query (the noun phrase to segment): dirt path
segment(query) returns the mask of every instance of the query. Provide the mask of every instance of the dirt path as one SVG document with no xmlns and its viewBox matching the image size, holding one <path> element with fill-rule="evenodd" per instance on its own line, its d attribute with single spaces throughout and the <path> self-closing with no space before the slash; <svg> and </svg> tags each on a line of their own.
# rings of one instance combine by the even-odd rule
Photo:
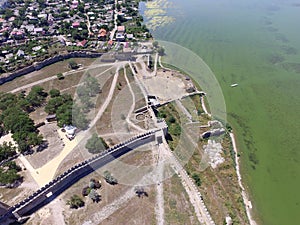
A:
<svg viewBox="0 0 300 225">
<path fill-rule="evenodd" d="M 57 76 L 55 75 L 44 79 L 39 80 L 35 82 L 29 83 L 31 84 L 24 85 L 20 87 L 16 88 L 9 92 L 14 93 L 15 93 L 22 90 L 29 88 L 42 83 L 56 79 L 57 79 Z M 113 63 L 105 63 L 107 64 L 94 65 L 86 67 L 83 67 L 79 69 L 75 70 L 68 71 L 63 73 L 63 76 L 67 76 L 81 72 L 86 70 L 93 69 L 100 67 L 108 66 L 112 66 L 115 64 Z"/>
<path fill-rule="evenodd" d="M 60 90 L 62 92 L 66 91 L 75 87 L 77 87 L 83 84 L 81 83 L 83 82 L 79 83 L 70 87 Z M 99 74 L 98 74 L 95 76 L 96 78 L 102 75 L 103 74 L 104 74 L 108 71 L 112 69 L 114 67 L 109 67 L 108 69 Z"/>
<path fill-rule="evenodd" d="M 235 138 L 233 133 L 230 133 L 230 135 L 234 151 L 235 151 L 235 156 L 236 170 L 238 178 L 238 182 L 240 187 L 242 191 L 243 202 L 244 202 L 246 210 L 247 215 L 250 225 L 255 225 L 257 224 L 253 218 L 252 217 L 251 212 L 252 206 L 251 202 L 247 196 L 247 194 L 244 187 L 243 186 L 241 178 L 239 163 L 238 151 L 237 148 Z"/>
<path fill-rule="evenodd" d="M 192 180 L 178 161 L 169 148 L 168 144 L 164 140 L 164 146 L 163 150 L 165 155 L 169 157 L 168 161 L 172 164 L 175 171 L 178 175 L 179 176 L 184 187 L 189 197 L 190 201 L 193 206 L 195 210 L 196 215 L 198 219 L 201 224 L 213 225 L 215 224 L 212 220 L 210 215 L 203 201 L 200 193 Z"/>
<path fill-rule="evenodd" d="M 164 223 L 164 213 L 165 215 L 164 208 L 164 200 L 163 185 L 164 167 L 164 163 L 160 163 L 156 166 L 158 166 L 157 173 L 158 171 L 157 177 L 158 175 L 158 182 L 159 182 L 156 186 L 157 191 L 156 200 L 156 204 L 155 211 L 157 223 L 159 225 L 163 225 Z M 163 145 L 159 145 L 158 148 L 158 157 L 160 157 L 159 162 L 165 161 L 164 160 L 164 156 L 159 152 L 163 151 L 162 146 Z"/>
<path fill-rule="evenodd" d="M 89 127 L 92 128 L 100 118 L 108 106 L 113 96 L 115 88 L 116 88 L 117 81 L 119 76 L 119 70 L 121 66 L 122 65 L 119 65 L 114 76 L 113 83 L 112 81 L 111 87 L 109 91 L 109 93 L 106 99 L 102 105 L 100 109 L 95 117 L 91 122 Z"/>
<path fill-rule="evenodd" d="M 43 186 L 53 179 L 58 168 L 61 163 L 70 152 L 89 134 L 89 130 L 82 132 L 78 135 L 71 141 L 69 140 L 61 130 L 58 130 L 58 133 L 63 140 L 65 145 L 62 151 L 54 158 L 38 169 L 34 169 L 24 156 L 21 156 L 20 159 L 24 165 L 30 172 L 33 177 L 40 187 Z M 108 95 L 97 114 L 93 120 L 90 124 L 90 128 L 92 128 L 100 117 L 101 117 L 103 113 L 106 109 L 112 98 L 116 85 L 118 78 L 118 68 L 117 70 Z"/>
<path fill-rule="evenodd" d="M 88 37 L 89 37 L 93 34 L 90 29 L 90 22 L 89 17 L 86 12 L 85 15 L 87 19 L 87 23 L 88 33 Z"/>
<path fill-rule="evenodd" d="M 114 5 L 115 3 L 114 18 L 114 27 L 110 34 L 110 40 L 113 40 L 115 33 L 117 29 L 117 18 L 118 12 L 116 7 L 118 3 L 118 0 L 115 0 Z"/>
<path fill-rule="evenodd" d="M 205 104 L 204 98 L 205 97 L 201 96 L 201 101 L 202 109 L 204 110 L 205 114 L 206 114 L 210 117 L 212 117 L 212 116 L 208 111 Z"/>
<path fill-rule="evenodd" d="M 130 117 L 132 114 L 135 108 L 135 101 L 136 103 L 135 96 L 134 91 L 133 91 L 130 83 L 127 76 L 125 67 L 123 67 L 125 80 L 126 80 L 127 84 L 132 96 L 132 104 L 129 111 L 127 116 L 126 118 L 126 122 L 131 126 L 137 130 L 141 132 L 146 132 L 146 130 L 136 125 L 130 121 Z"/>
<path fill-rule="evenodd" d="M 154 66 L 154 70 L 151 75 L 154 76 L 158 75 L 157 74 L 157 69 L 158 59 L 159 57 L 158 53 L 156 53 L 155 58 Z"/>
</svg>

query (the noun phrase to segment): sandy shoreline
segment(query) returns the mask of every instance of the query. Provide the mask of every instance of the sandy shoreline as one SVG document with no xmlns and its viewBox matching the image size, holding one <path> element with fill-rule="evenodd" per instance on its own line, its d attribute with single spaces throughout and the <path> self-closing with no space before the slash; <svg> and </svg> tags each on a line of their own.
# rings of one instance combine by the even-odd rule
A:
<svg viewBox="0 0 300 225">
<path fill-rule="evenodd" d="M 252 205 L 250 200 L 249 199 L 244 187 L 242 183 L 240 171 L 239 161 L 238 152 L 236 145 L 236 143 L 235 138 L 233 133 L 230 133 L 230 135 L 232 142 L 233 148 L 235 152 L 236 174 L 237 173 L 238 178 L 238 182 L 240 187 L 242 191 L 242 195 L 243 201 L 245 205 L 247 215 L 250 225 L 258 225 L 252 217 L 251 213 Z"/>
</svg>

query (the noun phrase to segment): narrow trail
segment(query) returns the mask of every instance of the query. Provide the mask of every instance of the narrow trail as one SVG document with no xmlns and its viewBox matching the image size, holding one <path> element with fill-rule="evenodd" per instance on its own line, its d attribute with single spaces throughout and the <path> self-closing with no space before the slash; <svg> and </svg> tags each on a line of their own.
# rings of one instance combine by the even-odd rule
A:
<svg viewBox="0 0 300 225">
<path fill-rule="evenodd" d="M 164 208 L 164 197 L 163 186 L 164 167 L 164 163 L 159 163 L 157 164 L 158 170 L 157 168 L 158 174 L 157 173 L 158 178 L 158 182 L 159 182 L 156 186 L 157 195 L 156 196 L 156 204 L 155 211 L 157 223 L 159 225 L 163 225 L 164 223 L 164 217 L 165 213 Z M 157 161 L 163 160 L 165 159 L 161 158 L 164 157 L 160 152 L 163 151 L 162 146 L 163 145 L 159 145 L 158 148 L 158 157 L 162 157 Z"/>
<path fill-rule="evenodd" d="M 196 215 L 198 219 L 201 224 L 213 225 L 215 224 L 212 219 L 203 201 L 200 193 L 194 183 L 180 163 L 178 161 L 171 151 L 165 139 L 164 142 L 164 146 L 163 150 L 165 155 L 168 156 L 168 161 L 172 164 L 175 171 L 178 175 L 179 176 L 184 187 L 189 197 L 190 201 L 193 206 L 195 210 Z"/>
<path fill-rule="evenodd" d="M 130 117 L 132 114 L 135 108 L 135 101 L 136 103 L 135 96 L 134 91 L 133 91 L 130 83 L 127 76 L 125 67 L 123 67 L 125 80 L 126 80 L 128 87 L 132 96 L 132 104 L 129 111 L 127 116 L 126 118 L 126 122 L 131 126 L 137 130 L 143 132 L 147 131 L 146 130 L 141 128 L 141 127 L 138 126 L 131 122 Z"/>
<path fill-rule="evenodd" d="M 117 18 L 118 12 L 116 8 L 117 4 L 118 4 L 118 0 L 115 0 L 114 5 L 115 5 L 114 16 L 114 27 L 110 34 L 110 40 L 113 40 L 115 33 L 117 29 Z"/>
<path fill-rule="evenodd" d="M 89 126 L 91 128 L 93 127 L 100 118 L 108 106 L 110 102 L 112 99 L 116 86 L 119 75 L 119 70 L 121 66 L 119 65 L 116 70 L 116 74 L 114 76 L 113 83 L 112 81 L 111 87 L 109 91 L 109 93 L 106 99 L 102 105 L 100 109 L 93 120 L 91 122 Z"/>
<path fill-rule="evenodd" d="M 67 91 L 68 90 L 72 88 L 80 86 L 82 83 L 83 82 L 80 83 L 67 88 L 61 90 L 61 92 Z M 101 75 L 106 73 L 108 71 L 112 69 L 114 67 L 111 67 L 101 73 L 96 75 L 95 77 L 97 77 L 101 76 Z"/>
<path fill-rule="evenodd" d="M 57 76 L 56 75 L 43 79 L 39 80 L 35 82 L 29 83 L 31 84 L 24 85 L 20 87 L 14 89 L 9 92 L 14 93 L 15 93 L 19 91 L 23 90 L 27 88 L 29 88 L 42 83 L 56 79 L 57 79 Z M 105 63 L 107 64 L 94 65 L 86 67 L 81 68 L 74 71 L 68 71 L 63 73 L 63 76 L 67 76 L 81 72 L 86 70 L 93 69 L 106 66 L 112 66 L 115 64 L 113 63 Z"/>
<path fill-rule="evenodd" d="M 205 97 L 201 96 L 201 101 L 202 109 L 204 110 L 205 114 L 206 114 L 210 117 L 212 117 L 212 116 L 208 111 L 205 104 L 204 98 Z"/>
<path fill-rule="evenodd" d="M 154 70 L 151 75 L 152 76 L 156 76 L 157 74 L 157 66 L 159 57 L 158 53 L 156 53 L 155 58 L 154 66 Z"/>
<path fill-rule="evenodd" d="M 242 178 L 241 178 L 239 162 L 238 151 L 236 144 L 235 138 L 233 133 L 230 133 L 230 135 L 233 147 L 235 154 L 236 171 L 238 178 L 238 182 L 240 187 L 242 191 L 242 195 L 243 201 L 245 205 L 247 215 L 250 225 L 258 225 L 252 217 L 251 213 L 252 205 L 250 200 L 248 199 L 246 191 L 242 183 Z"/>
<path fill-rule="evenodd" d="M 85 15 L 87 19 L 87 23 L 88 33 L 88 37 L 89 37 L 93 34 L 90 29 L 90 22 L 89 17 L 87 13 L 85 13 Z"/>
</svg>

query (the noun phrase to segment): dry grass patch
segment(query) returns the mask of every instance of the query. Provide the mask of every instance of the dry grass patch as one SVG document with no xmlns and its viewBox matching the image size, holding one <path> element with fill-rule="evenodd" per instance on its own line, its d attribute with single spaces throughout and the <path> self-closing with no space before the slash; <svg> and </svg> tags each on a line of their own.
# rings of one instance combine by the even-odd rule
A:
<svg viewBox="0 0 300 225">
<path fill-rule="evenodd" d="M 221 141 L 223 149 L 223 157 L 225 158 L 225 162 L 221 164 L 215 169 L 213 169 L 209 166 L 203 171 L 200 170 L 200 164 L 203 152 L 202 151 L 203 145 L 205 145 L 206 141 L 199 142 L 199 147 L 197 151 L 195 151 L 190 161 L 186 166 L 186 171 L 190 174 L 196 173 L 200 175 L 202 185 L 199 188 L 199 189 L 203 196 L 204 201 L 207 207 L 210 212 L 212 217 L 216 224 L 223 224 L 225 217 L 229 215 L 233 220 L 234 224 L 248 224 L 245 209 L 242 198 L 240 189 L 238 185 L 237 177 L 234 165 L 234 161 L 232 160 L 231 151 L 232 146 L 231 145 L 230 139 L 227 134 Z"/>
<path fill-rule="evenodd" d="M 188 225 L 195 225 L 199 224 L 198 220 L 194 212 L 194 209 L 190 202 L 187 194 L 184 188 L 181 183 L 180 179 L 176 174 L 164 182 L 164 190 L 165 212 L 165 220 L 166 224 L 179 225 L 183 224 Z"/>
<path fill-rule="evenodd" d="M 12 81 L 6 83 L 1 85 L 1 91 L 6 92 L 12 91 L 14 89 L 40 80 L 43 79 L 56 75 L 57 73 L 61 73 L 65 72 L 70 71 L 69 67 L 68 66 L 68 60 L 64 60 L 48 66 L 42 69 L 17 78 Z M 96 59 L 82 58 L 75 58 L 77 59 L 72 59 L 76 62 L 83 65 L 84 66 L 88 66 Z"/>
</svg>

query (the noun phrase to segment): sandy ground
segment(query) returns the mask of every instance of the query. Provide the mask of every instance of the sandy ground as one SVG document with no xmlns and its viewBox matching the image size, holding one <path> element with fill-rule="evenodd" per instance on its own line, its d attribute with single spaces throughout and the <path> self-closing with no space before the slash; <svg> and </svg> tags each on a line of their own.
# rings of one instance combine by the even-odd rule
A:
<svg viewBox="0 0 300 225">
<path fill-rule="evenodd" d="M 212 117 L 212 116 L 208 111 L 205 104 L 204 98 L 205 97 L 201 96 L 201 101 L 202 109 L 204 110 L 205 114 L 206 114 L 210 117 Z"/>
<path fill-rule="evenodd" d="M 250 224 L 251 225 L 258 225 L 252 217 L 251 212 L 252 206 L 251 202 L 247 196 L 247 194 L 244 187 L 243 186 L 240 171 L 239 163 L 238 150 L 236 144 L 235 138 L 233 133 L 230 133 L 230 135 L 232 142 L 233 148 L 235 152 L 236 171 L 237 172 L 238 180 L 239 185 L 242 190 L 242 195 L 246 210 L 247 214 Z"/>
<path fill-rule="evenodd" d="M 1 137 L 0 138 L 0 145 L 1 145 L 5 142 L 9 143 L 10 142 L 15 145 L 16 145 L 16 144 L 13 139 L 12 136 L 12 135 L 13 134 L 9 133 Z"/>
<path fill-rule="evenodd" d="M 48 147 L 42 150 L 31 155 L 26 156 L 26 157 L 32 166 L 36 169 L 41 167 L 47 163 L 47 162 L 52 160 L 55 157 L 62 151 L 64 147 L 64 143 L 61 139 L 61 137 L 58 132 L 59 128 L 56 123 L 49 123 L 39 128 L 40 131 L 44 138 L 45 139 L 46 139 L 48 143 Z"/>
<path fill-rule="evenodd" d="M 169 75 L 165 75 L 167 76 L 157 76 L 154 78 L 144 79 L 142 80 L 150 95 L 152 95 L 156 96 L 162 101 L 168 101 L 181 98 L 186 93 L 185 89 L 185 85 L 178 79 L 174 78 Z"/>
</svg>

